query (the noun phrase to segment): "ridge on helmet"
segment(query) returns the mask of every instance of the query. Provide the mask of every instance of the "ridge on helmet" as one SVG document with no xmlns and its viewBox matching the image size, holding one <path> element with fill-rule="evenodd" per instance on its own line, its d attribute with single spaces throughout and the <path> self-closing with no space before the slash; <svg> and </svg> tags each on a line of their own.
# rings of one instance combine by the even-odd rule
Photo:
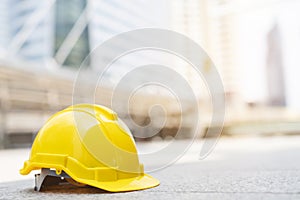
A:
<svg viewBox="0 0 300 200">
<path fill-rule="evenodd" d="M 112 192 L 116 192 L 138 190 L 150 188 L 159 185 L 159 181 L 144 172 L 143 166 L 139 161 L 136 145 L 129 129 L 122 120 L 118 118 L 117 114 L 113 111 L 103 106 L 91 104 L 77 104 L 69 107 L 51 116 L 38 133 L 33 143 L 29 159 L 25 163 L 19 174 L 26 175 L 35 170 L 41 170 L 41 173 L 35 176 L 36 181 L 35 190 L 39 191 L 45 189 L 50 185 L 55 185 L 65 181 L 77 186 L 91 186 Z"/>
</svg>

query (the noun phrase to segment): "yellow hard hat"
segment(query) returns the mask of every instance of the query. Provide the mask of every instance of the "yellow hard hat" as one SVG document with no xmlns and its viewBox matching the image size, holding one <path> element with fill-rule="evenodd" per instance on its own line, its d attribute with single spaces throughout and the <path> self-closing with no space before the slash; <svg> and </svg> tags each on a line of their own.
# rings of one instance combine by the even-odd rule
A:
<svg viewBox="0 0 300 200">
<path fill-rule="evenodd" d="M 116 192 L 138 190 L 150 188 L 159 185 L 159 181 L 151 176 L 144 173 L 143 165 L 140 164 L 134 140 L 128 128 L 117 116 L 115 112 L 103 106 L 88 104 L 79 104 L 67 108 L 53 115 L 40 130 L 33 143 L 29 160 L 25 161 L 23 167 L 20 171 L 20 174 L 27 175 L 33 170 L 41 169 L 41 174 L 36 175 L 36 190 L 40 190 L 43 186 L 44 179 L 48 176 L 55 176 L 61 179 L 67 178 L 72 183 L 84 184 L 112 192 Z"/>
</svg>

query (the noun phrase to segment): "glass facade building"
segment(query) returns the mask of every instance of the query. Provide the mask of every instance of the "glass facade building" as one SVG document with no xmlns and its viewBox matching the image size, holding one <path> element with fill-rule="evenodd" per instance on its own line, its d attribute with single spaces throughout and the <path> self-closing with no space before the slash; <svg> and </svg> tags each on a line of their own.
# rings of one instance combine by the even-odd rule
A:
<svg viewBox="0 0 300 200">
<path fill-rule="evenodd" d="M 53 31 L 52 22 L 52 10 L 51 5 L 48 1 L 22 0 L 5 0 L 1 2 L 0 9 L 0 28 L 1 26 L 0 37 L 1 35 L 0 44 L 1 48 L 6 50 L 8 53 L 12 53 L 16 55 L 21 59 L 27 60 L 35 62 L 40 62 L 48 58 L 52 55 L 52 44 L 53 42 L 52 37 Z"/>
<path fill-rule="evenodd" d="M 0 51 L 6 51 L 15 58 L 31 62 L 41 63 L 44 61 L 55 59 L 58 64 L 64 66 L 78 68 L 90 52 L 105 40 L 119 33 L 137 28 L 152 27 L 166 27 L 168 19 L 166 9 L 163 3 L 141 0 L 143 1 L 119 1 L 75 0 L 71 1 L 59 0 L 53 1 L 21 0 L 3 0 L 0 6 Z M 157 7 L 158 3 L 162 6 Z"/>
<path fill-rule="evenodd" d="M 85 9 L 87 4 L 86 0 L 77 0 L 73 1 L 57 0 L 55 6 L 55 42 L 54 55 L 58 51 L 75 24 Z M 89 53 L 90 48 L 89 47 L 89 39 L 88 26 L 86 26 L 78 39 L 66 58 L 62 64 L 65 66 L 69 66 L 78 67 L 83 61 Z M 87 16 L 82 16 L 85 17 Z"/>
</svg>

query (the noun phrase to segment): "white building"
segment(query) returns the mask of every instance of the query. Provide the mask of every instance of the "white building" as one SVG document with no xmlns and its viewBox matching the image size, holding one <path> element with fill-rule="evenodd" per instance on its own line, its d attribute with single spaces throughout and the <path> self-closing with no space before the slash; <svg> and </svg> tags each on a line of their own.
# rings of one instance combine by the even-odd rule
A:
<svg viewBox="0 0 300 200">
<path fill-rule="evenodd" d="M 64 65 L 78 67 L 83 60 L 89 53 L 93 49 L 104 41 L 113 36 L 122 32 L 138 28 L 153 27 L 166 27 L 168 17 L 165 4 L 158 1 L 132 1 L 126 2 L 113 0 L 109 1 L 83 0 L 66 1 L 62 0 L 41 1 L 35 0 L 3 0 L 0 6 L 0 48 L 13 58 L 17 58 L 29 61 L 40 63 L 53 57 L 56 59 L 59 65 Z"/>
<path fill-rule="evenodd" d="M 0 45 L 6 52 L 6 56 L 11 56 L 11 58 L 15 58 L 17 56 L 18 58 L 27 60 L 35 62 L 40 62 L 52 55 L 52 47 L 53 39 L 52 41 L 53 28 L 51 18 L 51 13 L 49 13 L 51 10 L 51 5 L 48 1 L 22 0 L 5 0 L 1 2 L 0 10 L 0 20 L 1 32 L 1 36 Z"/>
</svg>

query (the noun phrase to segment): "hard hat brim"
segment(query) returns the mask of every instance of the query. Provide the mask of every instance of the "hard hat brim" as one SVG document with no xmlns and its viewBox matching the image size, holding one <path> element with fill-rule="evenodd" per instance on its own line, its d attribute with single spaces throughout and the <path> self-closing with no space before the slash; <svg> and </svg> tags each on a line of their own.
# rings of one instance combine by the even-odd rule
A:
<svg viewBox="0 0 300 200">
<path fill-rule="evenodd" d="M 79 183 L 85 184 L 91 186 L 107 191 L 112 192 L 122 192 L 140 190 L 146 189 L 158 186 L 160 183 L 160 181 L 147 174 L 144 173 L 134 177 L 128 178 L 119 179 L 111 181 L 100 181 L 87 179 L 83 179 L 78 177 L 69 170 L 63 167 L 61 169 L 67 173 L 71 178 Z M 20 170 L 20 173 L 24 175 L 29 173 L 31 170 L 40 168 L 40 167 L 29 164 L 25 164 L 24 168 Z"/>
<path fill-rule="evenodd" d="M 143 175 L 136 177 L 125 179 L 118 179 L 120 180 L 110 182 L 110 181 L 105 182 L 91 181 L 89 180 L 85 181 L 81 180 L 81 182 L 91 186 L 111 192 L 121 192 L 130 191 L 141 190 L 150 188 L 158 186 L 160 184 L 159 180 L 158 180 L 147 174 L 143 174 Z"/>
</svg>

